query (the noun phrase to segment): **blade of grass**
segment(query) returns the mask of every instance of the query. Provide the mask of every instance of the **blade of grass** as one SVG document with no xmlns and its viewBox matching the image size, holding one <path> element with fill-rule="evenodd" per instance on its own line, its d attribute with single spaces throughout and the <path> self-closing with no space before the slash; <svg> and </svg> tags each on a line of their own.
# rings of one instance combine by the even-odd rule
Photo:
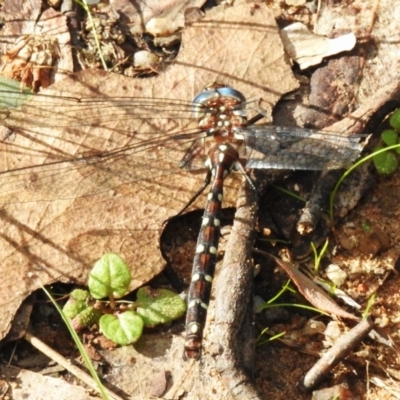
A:
<svg viewBox="0 0 400 400">
<path fill-rule="evenodd" d="M 316 312 L 323 315 L 330 316 L 330 314 L 320 309 L 314 307 L 301 304 L 289 303 L 280 303 L 278 304 L 265 304 L 261 306 L 258 307 L 257 311 L 259 311 L 263 310 L 267 308 L 286 307 L 294 307 L 308 310 Z"/>
<path fill-rule="evenodd" d="M 365 319 L 370 315 L 371 309 L 374 303 L 376 295 L 376 293 L 373 293 L 371 297 L 369 298 L 365 309 L 363 313 L 362 314 L 362 318 Z"/>
<path fill-rule="evenodd" d="M 276 185 L 272 185 L 273 187 L 282 192 L 288 195 L 305 203 L 306 203 L 306 200 L 300 196 L 295 193 L 280 186 Z"/>
<path fill-rule="evenodd" d="M 314 256 L 314 272 L 317 272 L 319 269 L 320 263 L 326 251 L 329 244 L 329 239 L 326 239 L 326 240 L 319 253 L 318 252 L 313 242 L 311 242 L 311 246 Z"/>
<path fill-rule="evenodd" d="M 266 302 L 266 304 L 270 304 L 277 300 L 284 292 L 288 290 L 292 292 L 292 293 L 296 293 L 296 291 L 289 286 L 291 282 L 291 280 L 289 279 L 277 294 L 272 298 Z"/>
<path fill-rule="evenodd" d="M 42 289 L 53 304 L 59 313 L 64 322 L 68 329 L 77 347 L 96 385 L 94 387 L 92 379 L 90 382 L 90 386 L 98 390 L 100 393 L 103 399 L 108 400 L 111 398 L 107 395 L 108 390 L 104 387 L 97 374 L 85 349 L 76 332 L 73 328 L 69 320 L 65 315 L 60 307 L 54 299 L 48 290 L 40 283 Z M 114 394 L 110 392 L 113 398 L 116 398 Z"/>
<path fill-rule="evenodd" d="M 345 178 L 352 172 L 361 165 L 371 159 L 378 154 L 395 149 L 400 148 L 400 144 L 396 144 L 374 152 L 358 161 L 347 170 L 344 173 L 338 181 L 330 195 L 329 211 L 329 215 L 332 226 L 334 226 L 333 219 L 333 206 L 335 197 L 338 190 Z"/>
<path fill-rule="evenodd" d="M 35 336 L 28 332 L 25 332 L 24 339 L 41 352 L 46 355 L 46 356 L 60 365 L 90 388 L 97 392 L 98 389 L 96 384 L 93 380 L 90 375 L 83 371 L 78 367 L 74 365 L 70 361 L 54 350 Z M 110 396 L 102 399 L 125 400 L 109 390 L 105 387 L 105 391 Z"/>
<path fill-rule="evenodd" d="M 98 55 L 105 71 L 109 70 L 105 61 L 102 50 L 99 38 L 95 28 L 94 21 L 89 7 L 86 0 L 75 0 L 75 2 L 81 6 L 87 14 L 87 15 L 92 27 L 92 31 L 95 42 L 97 49 Z"/>
<path fill-rule="evenodd" d="M 267 339 L 262 341 L 261 339 L 265 334 L 268 329 L 268 327 L 264 329 L 263 330 L 260 334 L 256 340 L 256 344 L 259 346 L 263 345 L 269 342 L 271 342 L 278 339 L 282 337 L 287 333 L 285 332 L 281 332 L 277 334 L 271 336 Z"/>
</svg>

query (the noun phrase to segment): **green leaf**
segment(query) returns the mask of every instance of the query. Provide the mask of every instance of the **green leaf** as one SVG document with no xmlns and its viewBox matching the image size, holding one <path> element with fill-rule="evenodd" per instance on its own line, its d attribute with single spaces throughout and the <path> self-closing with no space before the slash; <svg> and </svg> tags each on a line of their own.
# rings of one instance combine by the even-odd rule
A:
<svg viewBox="0 0 400 400">
<path fill-rule="evenodd" d="M 388 151 L 376 155 L 373 157 L 373 161 L 378 173 L 383 174 L 388 174 L 392 173 L 397 169 L 398 165 L 398 160 L 396 154 L 390 151 Z M 378 146 L 374 151 L 381 150 L 383 146 Z"/>
<path fill-rule="evenodd" d="M 361 227 L 364 232 L 370 232 L 372 229 L 372 227 L 369 221 L 362 221 L 361 223 Z"/>
<path fill-rule="evenodd" d="M 71 298 L 75 299 L 73 300 L 82 301 L 86 301 L 90 299 L 90 295 L 88 291 L 87 290 L 79 289 L 75 289 L 71 292 L 70 297 Z"/>
<path fill-rule="evenodd" d="M 28 89 L 21 89 L 21 82 L 13 80 L 0 76 L 0 108 L 10 109 L 11 108 L 15 108 L 21 105 L 25 102 L 29 100 L 32 96 L 25 95 L 28 93 L 33 93 Z"/>
<path fill-rule="evenodd" d="M 87 301 L 89 300 L 90 296 L 88 291 L 79 289 L 75 289 L 75 290 L 71 292 L 69 300 L 66 303 L 63 308 L 63 311 L 67 318 L 72 319 L 81 312 L 87 307 Z"/>
<path fill-rule="evenodd" d="M 182 298 L 172 291 L 165 289 L 153 289 L 149 287 L 144 287 L 138 290 L 136 305 L 138 306 L 137 313 L 141 315 L 144 321 L 145 326 L 149 327 L 168 322 L 181 317 L 186 312 L 186 303 Z"/>
<path fill-rule="evenodd" d="M 102 314 L 102 310 L 98 308 L 94 308 L 90 303 L 92 299 L 88 291 L 80 289 L 76 289 L 70 293 L 70 297 L 66 304 L 64 305 L 63 310 L 64 314 L 71 322 L 72 327 L 77 331 L 85 327 L 91 326 L 95 323 L 97 323 Z"/>
<path fill-rule="evenodd" d="M 400 109 L 398 109 L 393 112 L 394 113 L 390 116 L 389 121 L 390 125 L 394 128 L 396 129 L 400 129 Z"/>
<path fill-rule="evenodd" d="M 99 321 L 99 320 L 102 315 L 102 310 L 96 309 L 92 306 L 85 306 L 87 307 L 78 314 L 71 320 L 71 324 L 76 331 L 78 331 L 86 327 L 90 327 Z"/>
<path fill-rule="evenodd" d="M 394 130 L 390 129 L 389 129 L 382 132 L 381 137 L 382 141 L 388 146 L 391 146 L 397 144 L 398 140 L 398 136 L 396 132 Z"/>
<path fill-rule="evenodd" d="M 143 320 L 138 314 L 133 311 L 127 311 L 116 316 L 108 314 L 102 316 L 99 323 L 101 332 L 109 339 L 120 345 L 127 345 L 136 342 L 141 337 L 143 329 Z"/>
<path fill-rule="evenodd" d="M 131 281 L 131 273 L 129 268 L 121 258 L 116 254 L 108 253 L 103 255 L 101 259 L 96 262 L 90 273 L 88 284 L 91 295 L 97 299 L 101 299 L 107 297 L 121 298 L 128 292 L 129 285 Z"/>
</svg>

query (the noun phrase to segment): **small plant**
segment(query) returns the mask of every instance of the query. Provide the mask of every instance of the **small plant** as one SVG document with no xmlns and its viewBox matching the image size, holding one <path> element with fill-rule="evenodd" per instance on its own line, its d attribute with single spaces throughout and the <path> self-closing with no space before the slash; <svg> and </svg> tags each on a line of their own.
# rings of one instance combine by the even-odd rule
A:
<svg viewBox="0 0 400 400">
<path fill-rule="evenodd" d="M 374 304 L 376 296 L 376 293 L 374 293 L 368 300 L 366 307 L 362 314 L 362 318 L 365 319 L 367 319 L 371 313 L 371 310 Z"/>
<path fill-rule="evenodd" d="M 260 305 L 256 308 L 256 312 L 259 312 L 265 309 L 271 308 L 282 307 L 295 307 L 316 312 L 324 315 L 328 315 L 327 313 L 314 307 L 302 304 L 290 303 L 277 303 L 277 301 L 285 292 L 296 293 L 298 292 L 289 285 L 293 282 L 289 279 L 282 287 L 280 291 L 272 298 L 264 303 Z M 267 335 L 268 327 L 263 329 L 256 340 L 257 345 L 262 345 L 272 341 L 280 338 L 284 336 L 286 332 L 281 332 L 273 335 L 265 340 L 265 336 Z"/>
<path fill-rule="evenodd" d="M 179 318 L 184 314 L 186 307 L 184 300 L 170 290 L 164 289 L 153 289 L 149 287 L 141 287 L 137 293 L 137 300 L 133 302 L 118 300 L 128 293 L 131 280 L 130 269 L 118 255 L 109 252 L 96 262 L 89 275 L 88 286 L 89 290 L 76 289 L 71 293 L 70 298 L 63 308 L 64 314 L 69 318 L 74 329 L 78 330 L 98 323 L 101 331 L 107 338 L 120 345 L 126 345 L 136 342 L 141 336 L 144 327 L 153 327 L 162 323 L 166 323 Z M 106 301 L 100 300 L 108 297 Z"/>
<path fill-rule="evenodd" d="M 259 346 L 269 343 L 282 337 L 287 333 L 285 332 L 281 332 L 275 335 L 272 335 L 272 336 L 265 339 L 264 336 L 266 336 L 267 332 L 269 328 L 267 327 L 263 329 L 256 340 L 256 344 Z"/>
<path fill-rule="evenodd" d="M 317 273 L 319 269 L 321 261 L 325 254 L 329 244 L 329 239 L 326 239 L 326 240 L 322 247 L 321 248 L 319 253 L 313 242 L 311 242 L 311 246 L 314 256 L 314 272 Z"/>
<path fill-rule="evenodd" d="M 392 129 L 388 129 L 382 132 L 381 137 L 381 144 L 377 146 L 374 150 L 376 152 L 385 149 L 389 146 L 393 146 L 398 145 L 398 147 L 390 151 L 379 152 L 378 154 L 374 155 L 373 160 L 376 169 L 378 173 L 383 174 L 390 174 L 394 172 L 398 167 L 399 163 L 398 158 L 398 154 L 400 154 L 400 137 L 399 139 L 400 129 L 400 109 L 398 109 L 393 112 L 389 119 L 389 123 Z"/>
</svg>

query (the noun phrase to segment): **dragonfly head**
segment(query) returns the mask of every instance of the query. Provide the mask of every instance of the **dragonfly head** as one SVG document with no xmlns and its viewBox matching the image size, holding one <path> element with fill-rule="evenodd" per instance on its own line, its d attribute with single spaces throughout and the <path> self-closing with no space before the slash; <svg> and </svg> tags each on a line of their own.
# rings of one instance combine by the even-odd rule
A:
<svg viewBox="0 0 400 400">
<path fill-rule="evenodd" d="M 246 100 L 242 93 L 230 87 L 215 83 L 208 87 L 195 97 L 193 101 L 192 110 L 193 116 L 198 119 L 200 127 L 206 130 L 208 136 L 218 135 L 219 136 L 230 136 L 233 128 L 246 124 L 246 111 L 244 106 Z"/>
</svg>

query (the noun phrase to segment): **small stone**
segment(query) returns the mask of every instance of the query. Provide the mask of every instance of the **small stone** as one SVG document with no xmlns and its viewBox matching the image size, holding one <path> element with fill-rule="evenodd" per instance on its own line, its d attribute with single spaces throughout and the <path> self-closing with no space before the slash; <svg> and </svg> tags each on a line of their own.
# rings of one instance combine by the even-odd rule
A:
<svg viewBox="0 0 400 400">
<path fill-rule="evenodd" d="M 326 273 L 329 279 L 337 286 L 341 286 L 346 281 L 347 277 L 347 273 L 341 269 L 338 265 L 334 264 L 330 264 L 326 269 Z"/>
</svg>

